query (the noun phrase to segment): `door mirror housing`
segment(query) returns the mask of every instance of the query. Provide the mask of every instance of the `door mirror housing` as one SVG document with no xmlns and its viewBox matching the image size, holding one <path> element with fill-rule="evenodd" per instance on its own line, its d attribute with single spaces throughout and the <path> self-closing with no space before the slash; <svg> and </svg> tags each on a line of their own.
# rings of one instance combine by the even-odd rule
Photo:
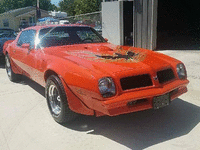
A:
<svg viewBox="0 0 200 150">
<path fill-rule="evenodd" d="M 108 39 L 106 38 L 104 38 L 107 43 L 108 41 Z"/>
<path fill-rule="evenodd" d="M 20 46 L 23 48 L 30 49 L 30 44 L 28 43 L 24 43 Z"/>
</svg>

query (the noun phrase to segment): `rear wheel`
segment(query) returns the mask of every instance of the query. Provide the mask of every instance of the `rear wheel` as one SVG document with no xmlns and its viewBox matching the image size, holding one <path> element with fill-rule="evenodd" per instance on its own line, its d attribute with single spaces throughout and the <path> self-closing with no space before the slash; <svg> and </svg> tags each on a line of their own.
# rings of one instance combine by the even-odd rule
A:
<svg viewBox="0 0 200 150">
<path fill-rule="evenodd" d="M 47 79 L 46 88 L 45 86 L 45 91 L 48 107 L 52 116 L 56 122 L 61 123 L 65 123 L 75 119 L 77 116 L 77 114 L 75 112 L 71 111 L 68 105 L 67 97 L 63 86 L 61 81 L 58 76 L 52 75 Z"/>
<path fill-rule="evenodd" d="M 5 66 L 8 77 L 10 81 L 15 82 L 20 80 L 20 75 L 14 73 L 12 69 L 11 62 L 10 64 L 10 59 L 8 54 L 6 54 L 5 59 Z"/>
</svg>

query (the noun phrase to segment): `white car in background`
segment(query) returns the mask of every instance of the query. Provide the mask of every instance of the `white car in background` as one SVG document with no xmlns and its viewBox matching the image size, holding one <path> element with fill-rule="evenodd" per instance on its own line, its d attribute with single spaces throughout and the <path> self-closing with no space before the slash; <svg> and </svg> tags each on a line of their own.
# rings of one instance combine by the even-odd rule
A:
<svg viewBox="0 0 200 150">
<path fill-rule="evenodd" d="M 59 24 L 69 24 L 71 23 L 67 20 L 61 20 L 60 19 Z"/>
</svg>

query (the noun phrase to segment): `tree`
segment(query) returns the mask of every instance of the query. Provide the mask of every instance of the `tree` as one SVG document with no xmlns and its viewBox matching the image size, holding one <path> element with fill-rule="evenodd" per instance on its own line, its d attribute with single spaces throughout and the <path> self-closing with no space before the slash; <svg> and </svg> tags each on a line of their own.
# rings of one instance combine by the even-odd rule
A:
<svg viewBox="0 0 200 150">
<path fill-rule="evenodd" d="M 51 0 L 40 0 L 40 9 L 47 10 L 47 11 L 52 10 L 53 7 L 51 3 Z M 36 0 L 36 2 L 37 2 L 37 1 Z M 54 6 L 55 6 L 55 5 L 54 4 Z"/>
<path fill-rule="evenodd" d="M 101 0 L 62 0 L 64 1 L 60 1 L 59 4 L 61 11 L 63 11 L 67 12 L 68 16 L 72 16 L 82 14 L 89 13 L 93 12 L 98 11 L 100 10 Z"/>
<path fill-rule="evenodd" d="M 31 6 L 36 6 L 37 0 L 2 0 L 0 4 L 0 13 L 4 13 L 3 12 L 15 9 Z M 49 11 L 49 10 L 53 10 L 57 8 L 55 5 L 51 4 L 51 0 L 40 0 L 40 9 L 43 9 Z"/>
<path fill-rule="evenodd" d="M 52 4 L 49 9 L 49 10 L 54 11 L 52 10 L 58 11 L 61 9 L 54 4 Z"/>
<path fill-rule="evenodd" d="M 59 2 L 60 10 L 66 12 L 67 12 L 68 16 L 74 16 L 76 12 L 75 11 L 75 5 L 74 0 L 64 0 Z"/>
<path fill-rule="evenodd" d="M 0 13 L 1 13 L 5 12 L 2 4 L 0 2 Z"/>
<path fill-rule="evenodd" d="M 101 10 L 100 9 L 99 6 L 100 8 L 101 1 L 97 0 L 76 0 L 75 3 L 75 9 L 76 15 L 82 14 L 89 13 L 97 11 Z"/>
</svg>

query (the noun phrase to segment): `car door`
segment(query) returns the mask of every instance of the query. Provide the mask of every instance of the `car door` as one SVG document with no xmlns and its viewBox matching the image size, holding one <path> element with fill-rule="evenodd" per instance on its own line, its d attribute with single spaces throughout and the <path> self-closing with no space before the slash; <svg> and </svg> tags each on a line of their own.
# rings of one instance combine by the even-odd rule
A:
<svg viewBox="0 0 200 150">
<path fill-rule="evenodd" d="M 19 71 L 20 69 L 20 73 L 24 73 L 24 64 L 22 63 L 26 53 L 25 51 L 27 50 L 23 48 L 20 46 L 24 43 L 26 43 L 26 39 L 27 33 L 29 31 L 22 31 L 20 35 L 19 36 L 19 37 L 16 42 L 14 42 L 13 46 L 11 48 L 10 55 L 12 60 L 15 64 L 18 67 L 16 68 L 20 68 Z"/>
<path fill-rule="evenodd" d="M 35 49 L 35 42 L 36 30 L 26 30 L 22 32 L 16 44 L 16 46 L 12 53 L 14 53 L 13 58 L 16 64 L 23 70 L 23 74 L 29 77 L 29 78 L 33 78 L 32 77 L 33 68 L 35 68 L 37 60 L 37 51 Z M 29 47 L 24 46 L 26 43 L 26 46 L 28 43 Z"/>
</svg>

